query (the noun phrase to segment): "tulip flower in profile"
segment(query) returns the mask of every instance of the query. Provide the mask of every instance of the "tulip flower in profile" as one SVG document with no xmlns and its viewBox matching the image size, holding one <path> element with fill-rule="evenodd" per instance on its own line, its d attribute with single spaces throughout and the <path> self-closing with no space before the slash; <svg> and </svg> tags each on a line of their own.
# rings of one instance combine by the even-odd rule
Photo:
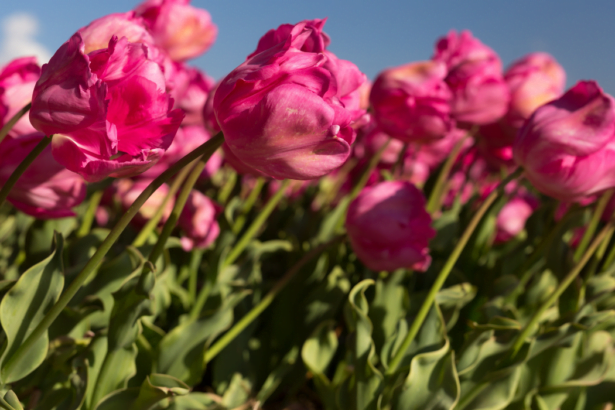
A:
<svg viewBox="0 0 615 410">
<path fill-rule="evenodd" d="M 130 43 L 140 43 L 153 46 L 155 43 L 142 18 L 136 16 L 135 12 L 129 12 L 125 13 L 113 13 L 97 19 L 93 21 L 88 25 L 78 30 L 84 45 L 83 53 L 88 54 L 93 51 L 107 48 L 112 37 L 115 36 L 119 38 L 125 37 Z"/>
<path fill-rule="evenodd" d="M 521 129 L 518 134 L 513 147 L 514 158 L 518 165 L 522 166 L 529 181 L 541 192 L 563 201 L 575 201 L 615 186 L 615 99 L 602 91 L 595 81 L 581 81 L 559 98 L 538 108 Z"/>
<path fill-rule="evenodd" d="M 187 75 L 187 81 L 186 86 L 178 96 L 175 102 L 175 107 L 183 110 L 186 116 L 181 124 L 185 126 L 190 125 L 197 125 L 202 127 L 204 125 L 203 110 L 210 93 L 211 93 L 214 85 L 214 80 L 198 69 L 191 67 L 185 67 L 185 71 Z"/>
<path fill-rule="evenodd" d="M 218 215 L 222 212 L 222 208 L 200 192 L 192 190 L 178 221 L 179 226 L 184 232 L 184 236 L 181 237 L 181 243 L 184 250 L 189 251 L 195 248 L 203 249 L 208 247 L 213 243 L 220 233 L 220 229 L 216 219 Z"/>
<path fill-rule="evenodd" d="M 26 57 L 13 60 L 5 66 L 0 69 L 0 127 L 10 120 L 13 116 L 25 106 L 31 102 L 32 94 L 35 84 L 40 77 L 41 69 L 38 65 L 35 57 Z M 16 123 L 8 134 L 13 137 L 32 133 L 36 131 L 32 126 L 28 118 L 24 116 Z"/>
<path fill-rule="evenodd" d="M 431 218 L 425 209 L 425 200 L 421 191 L 409 182 L 403 181 L 387 181 L 364 189 L 349 206 L 346 221 L 347 232 L 353 249 L 359 259 L 370 269 L 377 271 L 391 271 L 401 268 L 409 268 L 421 271 L 426 270 L 431 260 L 428 247 L 429 240 L 435 236 L 435 230 L 431 228 Z"/>
<path fill-rule="evenodd" d="M 92 183 L 108 176 L 121 177 L 139 174 L 155 164 L 171 143 L 185 115 L 179 110 L 170 110 L 174 102 L 165 91 L 165 79 L 160 65 L 150 59 L 147 45 L 131 43 L 124 37 L 120 39 L 114 37 L 109 41 L 108 48 L 97 50 L 89 54 L 84 54 L 84 43 L 80 34 L 76 33 L 57 51 L 48 64 L 43 66 L 42 74 L 34 89 L 30 119 L 34 127 L 47 135 L 55 134 L 52 144 L 52 152 L 57 161 L 70 170 L 78 173 Z"/>
<path fill-rule="evenodd" d="M 487 124 L 495 121 L 502 117 L 507 111 L 510 96 L 508 87 L 503 77 L 501 60 L 493 50 L 483 44 L 468 31 L 457 32 L 453 30 L 446 36 L 437 41 L 433 60 L 445 63 L 448 70 L 445 81 L 452 91 L 451 114 L 454 119 L 462 123 L 477 125 Z"/>
<path fill-rule="evenodd" d="M 86 198 L 86 184 L 80 176 L 68 170 L 54 159 L 51 152 L 51 147 L 47 146 L 42 152 L 32 163 L 21 176 L 9 194 L 8 201 L 24 213 L 43 219 L 68 217 L 76 215 L 71 209 L 78 205 Z M 0 145 L 0 186 L 4 184 L 16 168 L 45 136 L 36 132 L 28 135 L 23 135 L 16 138 L 7 138 Z"/>
<path fill-rule="evenodd" d="M 294 26 L 284 25 L 266 34 L 259 43 L 257 50 L 242 64 L 230 73 L 220 84 L 216 90 L 213 105 L 217 120 L 225 136 L 225 142 L 236 157 L 245 164 L 276 179 L 315 179 L 327 174 L 342 165 L 350 154 L 355 135 L 352 123 L 365 113 L 359 108 L 360 100 L 358 89 L 365 77 L 354 64 L 337 58 L 325 49 L 328 39 L 322 31 L 323 20 L 301 22 Z"/>
<path fill-rule="evenodd" d="M 392 137 L 407 142 L 427 142 L 442 138 L 453 128 L 454 122 L 450 115 L 450 106 L 452 94 L 444 80 L 447 74 L 447 69 L 445 63 L 433 61 L 424 61 L 405 65 L 385 70 L 378 76 L 373 85 L 370 95 L 370 101 L 373 108 L 374 117 L 380 128 Z"/>
<path fill-rule="evenodd" d="M 210 14 L 206 10 L 194 7 L 189 4 L 191 0 L 147 0 L 135 8 L 137 15 L 143 18 L 153 37 L 157 47 L 161 48 L 175 61 L 184 61 L 199 56 L 210 48 L 217 36 L 217 26 L 212 23 Z"/>
<path fill-rule="evenodd" d="M 525 226 L 526 221 L 530 217 L 534 210 L 538 208 L 539 203 L 537 199 L 528 195 L 518 195 L 510 200 L 499 212 L 496 219 L 496 230 L 495 243 L 503 243 L 510 240 L 522 232 Z"/>
</svg>

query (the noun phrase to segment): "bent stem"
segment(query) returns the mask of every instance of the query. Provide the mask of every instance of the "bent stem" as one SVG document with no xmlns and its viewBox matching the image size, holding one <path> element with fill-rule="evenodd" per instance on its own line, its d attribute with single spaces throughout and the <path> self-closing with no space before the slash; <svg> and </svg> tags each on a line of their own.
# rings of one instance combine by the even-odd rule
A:
<svg viewBox="0 0 615 410">
<path fill-rule="evenodd" d="M 612 218 L 602 230 L 598 234 L 591 243 L 583 255 L 574 267 L 562 281 L 551 295 L 535 312 L 530 320 L 517 337 L 512 347 L 509 361 L 514 359 L 523 345 L 526 339 L 532 332 L 538 323 L 541 317 L 557 300 L 578 275 L 592 256 L 604 239 L 612 234 L 615 223 L 615 219 Z"/>
<path fill-rule="evenodd" d="M 3 375 L 7 377 L 14 371 L 16 366 L 29 351 L 33 345 L 46 331 L 89 277 L 98 267 L 109 250 L 141 207 L 153 193 L 164 183 L 186 166 L 213 148 L 220 146 L 224 138 L 221 132 L 179 160 L 172 166 L 151 182 L 122 216 L 94 254 L 86 264 L 82 270 L 66 289 L 58 300 L 45 315 L 41 321 L 12 356 L 6 361 Z"/>
<path fill-rule="evenodd" d="M 204 361 L 205 366 L 210 361 L 231 342 L 271 304 L 275 298 L 280 292 L 305 264 L 318 255 L 345 237 L 345 234 L 336 237 L 331 240 L 316 247 L 302 257 L 274 286 L 260 302 L 255 306 L 238 322 L 227 332 L 211 347 L 206 351 Z"/>
<path fill-rule="evenodd" d="M 0 142 L 4 141 L 3 140 L 18 121 L 29 111 L 31 107 L 31 103 L 29 103 L 15 114 L 0 130 Z"/>
<path fill-rule="evenodd" d="M 453 166 L 459 155 L 464 145 L 467 138 L 475 133 L 476 128 L 474 128 L 467 132 L 454 146 L 450 154 L 443 165 L 435 184 L 430 194 L 426 208 L 427 212 L 432 215 L 440 210 L 442 200 L 445 193 L 445 188 L 448 178 Z"/>
<path fill-rule="evenodd" d="M 183 210 L 189 196 L 196 182 L 202 173 L 209 159 L 220 146 L 224 138 L 220 138 L 206 150 L 198 162 L 191 171 L 176 200 L 172 211 L 165 223 L 156 243 L 149 256 L 148 259 L 152 264 L 145 264 L 142 271 L 146 271 L 155 265 L 157 260 L 163 251 L 167 241 L 177 222 Z"/>
<path fill-rule="evenodd" d="M 237 218 L 234 223 L 232 229 L 234 233 L 239 233 L 245 224 L 247 215 L 251 210 L 260 194 L 265 183 L 265 179 L 262 177 L 258 177 L 249 195 L 246 199 L 241 209 L 241 214 Z"/>
<path fill-rule="evenodd" d="M 16 168 L 10 176 L 0 191 L 0 207 L 2 205 L 8 196 L 11 190 L 17 181 L 30 165 L 51 142 L 52 136 L 47 137 L 43 137 L 41 140 L 23 160 Z"/>
<path fill-rule="evenodd" d="M 175 195 L 188 175 L 194 164 L 190 164 L 182 169 L 173 181 L 166 196 L 153 216 L 146 224 L 137 236 L 131 245 L 139 247 L 145 244 L 150 235 L 155 229 L 162 218 L 163 217 L 166 206 Z"/>
<path fill-rule="evenodd" d="M 503 191 L 505 186 L 511 181 L 520 176 L 522 169 L 519 168 L 500 183 L 496 189 L 490 193 L 481 206 L 476 212 L 466 228 L 432 286 L 410 328 L 402 344 L 395 354 L 389 365 L 386 374 L 390 375 L 394 374 L 401 362 L 405 353 L 417 335 L 435 299 L 437 294 L 442 287 L 468 241 L 482 219 L 484 215 L 493 203 Z"/>
<path fill-rule="evenodd" d="M 263 209 L 231 251 L 223 263 L 222 268 L 232 264 L 239 256 L 257 233 L 284 195 L 287 188 L 291 180 L 284 180 L 276 193 L 269 200 Z"/>
</svg>

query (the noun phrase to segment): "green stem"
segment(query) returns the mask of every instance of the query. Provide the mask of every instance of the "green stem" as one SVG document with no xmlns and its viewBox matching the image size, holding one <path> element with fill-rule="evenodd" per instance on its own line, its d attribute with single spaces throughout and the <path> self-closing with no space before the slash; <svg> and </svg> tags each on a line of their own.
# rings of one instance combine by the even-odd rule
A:
<svg viewBox="0 0 615 410">
<path fill-rule="evenodd" d="M 428 293 L 403 342 L 391 361 L 387 370 L 388 375 L 394 374 L 401 362 L 406 352 L 418 333 L 438 293 L 442 287 L 468 241 L 485 214 L 493 203 L 501 193 L 509 182 L 515 179 L 521 174 L 522 170 L 519 168 L 505 179 L 498 186 L 485 200 L 481 206 L 476 212 L 463 233 Z"/>
<path fill-rule="evenodd" d="M 175 195 L 188 175 L 188 174 L 195 164 L 190 164 L 182 169 L 173 181 L 166 196 L 153 216 L 146 224 L 137 236 L 131 245 L 139 247 L 145 244 L 150 235 L 158 225 L 164 214 L 167 205 Z"/>
<path fill-rule="evenodd" d="M 578 262 L 583 254 L 584 254 L 589 244 L 592 237 L 593 237 L 601 218 L 608 203 L 610 199 L 613 194 L 613 190 L 609 190 L 603 194 L 599 200 L 593 213 L 589 224 L 583 235 L 583 236 L 574 254 L 573 259 L 574 262 Z"/>
<path fill-rule="evenodd" d="M 104 191 L 102 190 L 98 190 L 91 195 L 89 203 L 85 213 L 83 217 L 82 223 L 77 233 L 77 237 L 81 237 L 86 236 L 90 232 L 93 222 L 95 218 L 96 211 L 99 205 L 103 195 Z"/>
<path fill-rule="evenodd" d="M 198 319 L 211 291 L 213 288 L 215 281 L 215 277 L 211 278 L 207 277 L 205 283 L 201 289 L 197 298 L 190 312 L 190 319 L 194 320 Z"/>
<path fill-rule="evenodd" d="M 15 114 L 0 130 L 0 143 L 5 138 L 16 123 L 29 111 L 31 107 L 31 103 L 29 103 Z"/>
<path fill-rule="evenodd" d="M 232 229 L 235 234 L 239 233 L 245 224 L 248 214 L 254 205 L 260 194 L 265 183 L 265 179 L 262 177 L 258 177 L 256 180 L 255 185 L 252 189 L 249 195 L 245 201 L 241 209 L 241 214 L 237 218 L 233 225 Z"/>
<path fill-rule="evenodd" d="M 177 223 L 189 196 L 196 182 L 202 173 L 209 159 L 220 146 L 224 140 L 221 136 L 214 144 L 210 145 L 209 149 L 205 151 L 198 162 L 191 171 L 176 200 L 172 211 L 165 223 L 154 247 L 149 255 L 148 259 L 153 265 L 146 264 L 143 268 L 144 271 L 150 270 L 150 266 L 155 266 L 157 260 L 163 252 L 166 243 Z"/>
<path fill-rule="evenodd" d="M 82 270 L 66 289 L 58 300 L 45 315 L 41 321 L 12 356 L 4 364 L 4 374 L 7 378 L 14 370 L 16 366 L 29 351 L 33 345 L 43 335 L 89 277 L 98 267 L 108 252 L 140 208 L 159 187 L 191 162 L 203 155 L 203 153 L 210 151 L 213 146 L 218 147 L 224 139 L 223 135 L 220 133 L 209 140 L 182 158 L 150 183 L 123 215 Z"/>
<path fill-rule="evenodd" d="M 188 291 L 190 296 L 190 300 L 193 304 L 196 299 L 196 292 L 197 284 L 199 269 L 202 259 L 204 251 L 201 249 L 194 248 L 191 253 L 190 268 L 190 273 L 188 285 Z"/>
<path fill-rule="evenodd" d="M 287 188 L 290 182 L 289 180 L 284 180 L 276 193 L 269 200 L 265 206 L 260 212 L 257 217 L 249 227 L 239 241 L 233 248 L 223 263 L 223 267 L 230 265 L 236 260 L 257 233 L 284 195 Z"/>
<path fill-rule="evenodd" d="M 6 182 L 0 191 L 0 207 L 4 203 L 14 185 L 21 176 L 31 164 L 38 156 L 51 142 L 52 136 L 47 137 L 43 137 L 39 142 L 32 150 L 15 169 Z"/>
<path fill-rule="evenodd" d="M 454 146 L 450 154 L 441 169 L 435 184 L 430 194 L 426 208 L 427 212 L 432 215 L 440 210 L 442 200 L 445 193 L 445 187 L 448 182 L 448 178 L 453 166 L 465 143 L 466 138 L 473 134 L 475 132 L 473 128 L 472 130 L 465 134 Z"/>
<path fill-rule="evenodd" d="M 231 172 L 227 180 L 222 187 L 219 192 L 218 197 L 218 202 L 225 205 L 236 184 L 238 176 L 235 171 L 231 171 Z"/>
<path fill-rule="evenodd" d="M 578 275 L 594 253 L 603 240 L 613 231 L 615 220 L 611 219 L 603 229 L 599 232 L 575 266 L 563 280 L 549 297 L 536 311 L 528 323 L 517 337 L 513 345 L 509 360 L 515 359 L 514 358 L 520 350 L 526 339 L 532 332 L 542 316 L 550 306 L 554 304 L 561 295 Z"/>
<path fill-rule="evenodd" d="M 227 332 L 212 346 L 206 352 L 204 361 L 206 365 L 210 361 L 231 342 L 271 304 L 275 298 L 286 285 L 299 271 L 303 266 L 315 257 L 331 246 L 343 239 L 346 235 L 340 235 L 327 242 L 316 247 L 306 254 L 280 279 L 260 302 L 255 306 L 238 322 Z"/>
</svg>

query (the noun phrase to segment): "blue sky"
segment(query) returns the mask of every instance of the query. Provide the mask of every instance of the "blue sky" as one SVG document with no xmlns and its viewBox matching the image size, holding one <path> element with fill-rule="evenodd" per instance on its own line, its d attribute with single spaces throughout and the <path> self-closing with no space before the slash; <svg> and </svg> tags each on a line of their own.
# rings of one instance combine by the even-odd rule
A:
<svg viewBox="0 0 615 410">
<path fill-rule="evenodd" d="M 581 79 L 595 79 L 608 92 L 615 95 L 615 0 L 588 0 L 584 2 L 569 0 L 518 0 L 514 1 L 496 0 L 433 0 L 429 2 L 345 0 L 315 0 L 307 1 L 285 0 L 237 0 L 217 1 L 193 0 L 192 5 L 208 9 L 219 29 L 218 40 L 209 53 L 191 62 L 216 78 L 221 78 L 244 60 L 255 47 L 259 38 L 268 30 L 284 23 L 295 23 L 304 19 L 329 17 L 325 30 L 332 38 L 331 50 L 341 58 L 351 60 L 372 79 L 384 68 L 409 62 L 427 59 L 431 56 L 435 40 L 452 29 L 470 29 L 478 38 L 498 52 L 506 65 L 532 50 L 550 52 L 567 71 L 569 86 Z M 88 1 L 80 0 L 4 0 L 0 12 L 0 22 L 20 12 L 28 13 L 38 20 L 36 41 L 53 53 L 76 30 L 98 17 L 114 12 L 128 11 L 139 1 L 123 0 Z"/>
</svg>

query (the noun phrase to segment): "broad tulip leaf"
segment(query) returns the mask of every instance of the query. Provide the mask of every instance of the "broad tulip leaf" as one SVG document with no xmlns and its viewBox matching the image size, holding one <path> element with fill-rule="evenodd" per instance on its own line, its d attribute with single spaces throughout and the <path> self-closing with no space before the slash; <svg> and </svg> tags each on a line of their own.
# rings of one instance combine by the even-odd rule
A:
<svg viewBox="0 0 615 410">
<path fill-rule="evenodd" d="M 24 377 L 37 368 L 44 360 L 47 354 L 48 344 L 48 336 L 47 331 L 33 344 L 31 348 L 14 367 L 11 374 L 6 374 L 6 361 L 13 355 L 44 317 L 47 312 L 58 299 L 62 291 L 64 282 L 62 258 L 63 244 L 63 237 L 57 233 L 54 238 L 54 248 L 50 256 L 27 270 L 7 293 L 0 303 L 0 321 L 6 335 L 6 346 L 2 355 L 1 378 L 3 383 L 11 383 Z"/>
</svg>

